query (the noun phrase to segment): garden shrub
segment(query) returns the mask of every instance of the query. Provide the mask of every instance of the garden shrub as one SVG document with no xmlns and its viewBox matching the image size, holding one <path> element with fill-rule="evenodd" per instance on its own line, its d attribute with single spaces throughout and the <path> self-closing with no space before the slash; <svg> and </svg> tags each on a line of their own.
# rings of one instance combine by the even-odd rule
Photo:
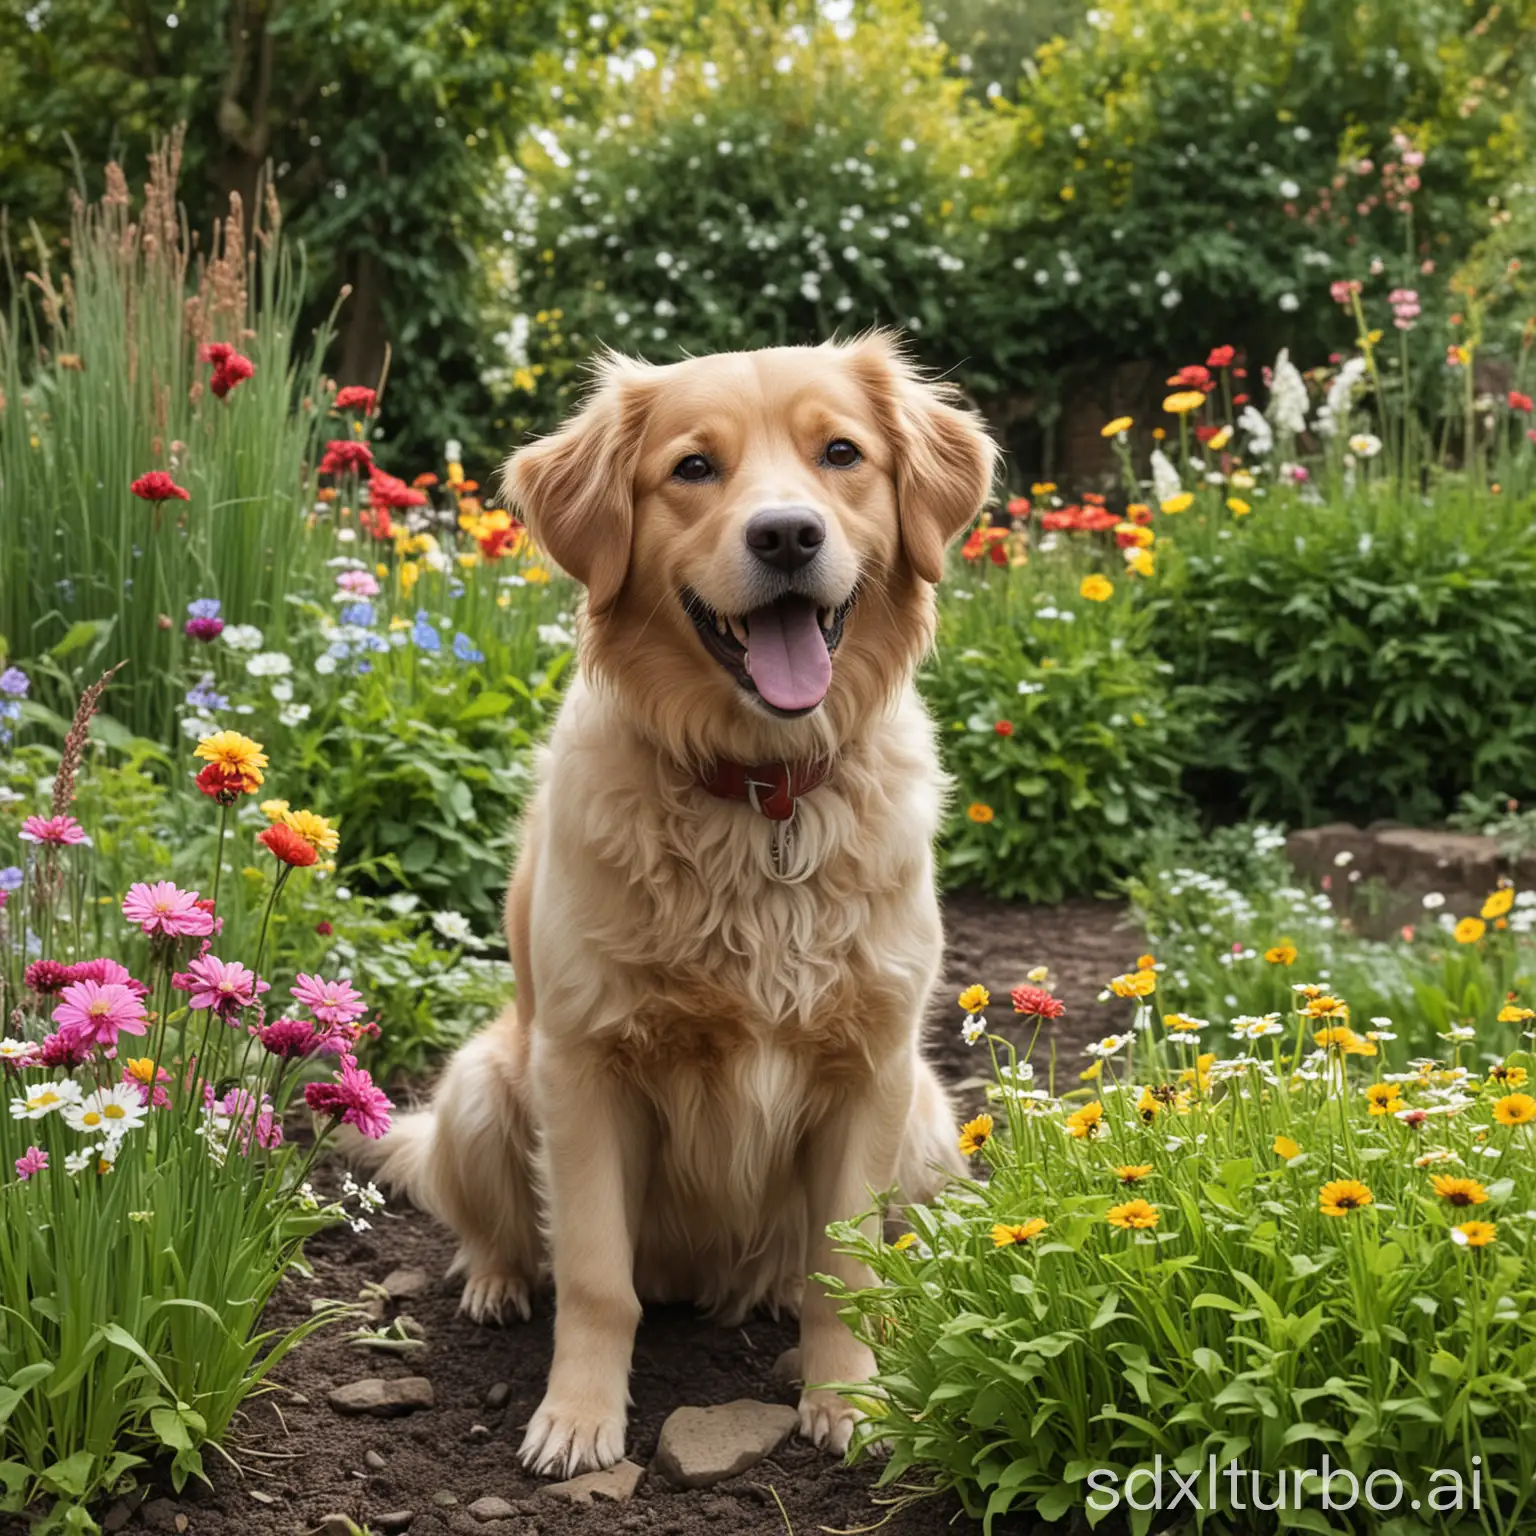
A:
<svg viewBox="0 0 1536 1536">
<path fill-rule="evenodd" d="M 310 1234 L 345 1217 L 362 1230 L 377 1195 L 350 1186 L 342 1201 L 322 1202 L 307 1179 L 333 1128 L 344 1120 L 370 1137 L 384 1134 L 391 1106 L 355 1058 L 369 1006 L 345 978 L 296 970 L 269 922 L 285 891 L 337 846 L 333 827 L 307 810 L 278 816 L 249 847 L 265 910 L 243 946 L 222 924 L 232 882 L 222 867 L 231 835 L 230 808 L 262 787 L 267 759 L 256 741 L 227 731 L 196 746 L 205 817 L 220 824 L 202 885 L 210 894 L 144 875 L 104 902 L 91 863 L 90 809 L 75 798 L 99 685 L 84 693 L 47 794 L 7 792 L 0 813 L 0 991 L 8 1113 L 0 1117 L 4 1218 L 0 1223 L 0 1507 L 15 1513 L 38 1501 L 36 1531 L 96 1529 L 84 1506 L 140 1467 L 162 1465 L 176 1489 L 202 1474 L 204 1447 L 221 1443 L 235 1414 L 300 1339 L 341 1313 L 324 1309 L 289 1330 L 263 1326 L 263 1310 Z M 318 1118 L 313 1145 L 285 1142 L 284 1113 L 302 1103 Z"/>
<path fill-rule="evenodd" d="M 1322 504 L 1296 497 L 1273 496 L 1257 515 L 1229 523 L 1222 538 L 1179 537 L 1165 556 L 1154 603 L 1154 642 L 1204 719 L 1189 782 L 1205 799 L 1260 815 L 1309 824 L 1330 819 L 1431 821 L 1445 816 L 1463 793 L 1522 792 L 1536 779 L 1536 722 L 1528 706 L 1536 686 L 1536 627 L 1527 598 L 1536 577 L 1536 536 L 1530 501 L 1449 485 L 1425 505 L 1403 493 L 1341 494 Z"/>
<path fill-rule="evenodd" d="M 817 7 L 732 1 L 712 7 L 684 46 L 636 52 L 593 99 L 534 136 L 522 157 L 510 212 L 509 371 L 513 425 L 548 427 L 568 410 L 593 350 L 607 345 L 663 363 L 698 352 L 814 341 L 881 322 L 900 325 L 947 363 L 963 340 L 953 334 L 953 309 L 975 237 L 971 206 L 985 197 L 981 144 L 962 82 L 945 76 L 942 51 L 925 32 L 914 0 L 859 0 L 852 19 L 833 21 Z"/>
<path fill-rule="evenodd" d="M 1087 552 L 1060 550 L 1019 565 L 995 565 L 983 554 L 957 568 L 944 588 L 936 653 L 921 671 L 920 686 L 937 721 L 945 766 L 958 783 L 940 855 L 943 878 L 952 885 L 974 885 L 1003 897 L 1047 901 L 1100 892 L 1134 867 L 1149 829 L 1178 810 L 1178 774 L 1188 738 L 1148 639 L 1149 620 L 1125 589 L 1094 573 Z"/>
<path fill-rule="evenodd" d="M 990 1534 L 1010 1511 L 1057 1522 L 1071 1513 L 1142 1535 L 1171 1512 L 1211 1532 L 1420 1530 L 1513 1533 L 1528 1528 L 1536 1439 L 1531 1395 L 1535 1098 L 1524 1092 L 1531 1056 L 1513 1048 L 1536 1013 L 1497 999 L 1429 1060 L 1400 1067 L 1401 1048 L 1367 1040 L 1339 997 L 1314 984 L 1273 1017 L 1204 1024 L 1183 1014 L 1184 999 L 1149 958 L 1111 983 L 1123 1002 L 1118 1034 L 1101 1042 L 1091 1085 L 1046 1083 L 984 1026 L 980 988 L 966 994 L 967 1037 L 988 1038 L 995 1070 L 988 1111 L 965 1124 L 960 1145 L 987 1173 L 903 1214 L 913 1231 L 889 1245 L 852 1222 L 833 1230 L 874 1272 L 877 1284 L 842 1298 L 878 1361 L 866 1434 L 892 1448 L 881 1480 L 910 1490 L 919 1475 L 954 1491 Z M 1197 1475 L 1198 1507 L 1169 1505 L 1172 1474 Z M 1039 988 L 1016 992 L 1015 1009 L 1039 1019 L 1056 1006 Z M 1279 1474 L 1309 1471 L 1300 1500 L 1289 1475 L 1284 1510 L 1273 1513 Z M 1323 1505 L 1318 1476 L 1325 1464 L 1342 1471 Z M 1373 1474 L 1370 1504 L 1346 1494 Z"/>
</svg>

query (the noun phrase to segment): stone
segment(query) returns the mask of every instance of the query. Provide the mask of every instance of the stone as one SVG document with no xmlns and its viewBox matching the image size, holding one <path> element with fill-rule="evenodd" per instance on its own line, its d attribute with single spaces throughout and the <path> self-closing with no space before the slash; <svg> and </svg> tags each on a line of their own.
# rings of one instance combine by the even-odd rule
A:
<svg viewBox="0 0 1536 1536">
<path fill-rule="evenodd" d="M 401 1268 L 393 1271 L 384 1278 L 381 1288 L 391 1300 L 398 1301 L 418 1296 L 426 1290 L 430 1282 L 425 1270 L 418 1268 Z"/>
<path fill-rule="evenodd" d="M 679 1488 L 704 1488 L 742 1473 L 776 1451 L 798 1425 L 797 1411 L 786 1405 L 740 1400 L 727 1404 L 708 1407 L 685 1407 L 674 1410 L 663 1424 L 654 1461 L 655 1470 L 670 1483 Z"/>
<path fill-rule="evenodd" d="M 599 1499 L 620 1503 L 627 1502 L 634 1494 L 644 1474 L 642 1468 L 626 1459 L 605 1470 L 589 1473 L 559 1483 L 543 1485 L 539 1491 L 540 1496 L 556 1498 L 573 1504 L 590 1505 Z"/>
<path fill-rule="evenodd" d="M 505 1499 L 498 1496 L 484 1496 L 467 1506 L 469 1514 L 482 1523 L 486 1523 L 513 1518 L 517 1512 L 513 1505 Z"/>
<path fill-rule="evenodd" d="M 188 1531 L 190 1523 L 189 1517 L 183 1514 L 176 1514 L 174 1522 L 174 1527 L 179 1536 Z"/>
<path fill-rule="evenodd" d="M 126 1502 L 120 1500 L 111 1507 L 102 1518 L 101 1528 L 104 1533 L 115 1533 L 124 1529 L 131 1517 L 132 1511 Z"/>
<path fill-rule="evenodd" d="M 365 1464 L 371 1469 L 376 1471 L 385 1469 L 387 1465 L 386 1459 L 377 1451 L 370 1448 L 365 1454 Z"/>
<path fill-rule="evenodd" d="M 140 1510 L 140 1520 L 144 1527 L 152 1531 L 169 1532 L 176 1530 L 177 1505 L 171 1499 L 162 1497 L 146 1503 Z"/>
<path fill-rule="evenodd" d="M 446 1489 L 436 1491 L 432 1496 L 434 1505 L 444 1508 L 451 1508 L 457 1506 L 460 1501 L 457 1495 Z"/>
<path fill-rule="evenodd" d="M 432 1383 L 424 1377 L 406 1377 L 391 1379 L 369 1378 L 332 1389 L 326 1396 L 334 1410 L 346 1415 L 368 1415 L 387 1418 L 399 1417 L 420 1409 L 434 1407 L 435 1399 Z"/>
<path fill-rule="evenodd" d="M 488 1426 L 476 1423 L 471 1426 L 468 1437 L 472 1440 L 486 1440 L 491 1438 L 492 1432 Z"/>
<path fill-rule="evenodd" d="M 786 1386 L 795 1386 L 801 1383 L 800 1351 L 798 1346 L 792 1346 L 781 1353 L 775 1361 L 771 1371 L 771 1378 L 775 1383 Z"/>
<path fill-rule="evenodd" d="M 370 1516 L 370 1526 L 383 1536 L 391 1536 L 395 1533 L 408 1531 L 415 1518 L 415 1512 L 410 1510 L 402 1510 Z"/>
<path fill-rule="evenodd" d="M 505 1408 L 510 1400 L 511 1392 L 510 1384 L 505 1382 L 497 1382 L 491 1386 L 485 1394 L 484 1405 L 488 1410 L 500 1410 Z"/>
<path fill-rule="evenodd" d="M 247 1490 L 251 1499 L 265 1506 L 270 1506 L 276 1504 L 277 1500 L 273 1495 L 258 1489 Z"/>
</svg>

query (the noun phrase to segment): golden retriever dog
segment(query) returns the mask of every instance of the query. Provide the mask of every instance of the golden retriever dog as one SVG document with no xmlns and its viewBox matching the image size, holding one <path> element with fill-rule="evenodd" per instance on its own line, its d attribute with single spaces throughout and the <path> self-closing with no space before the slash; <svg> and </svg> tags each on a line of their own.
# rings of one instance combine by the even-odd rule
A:
<svg viewBox="0 0 1536 1536">
<path fill-rule="evenodd" d="M 826 1226 L 869 1210 L 881 1191 L 926 1198 L 958 1162 L 952 1108 L 918 1046 L 924 1010 L 940 966 L 942 937 L 931 850 L 948 788 L 912 674 L 931 641 L 945 545 L 975 517 L 989 490 L 996 450 L 976 419 L 916 372 L 882 333 L 849 342 L 710 356 L 658 367 L 610 355 L 584 408 L 560 429 L 511 457 L 505 483 L 539 545 L 586 588 L 575 677 L 543 753 L 505 909 L 517 1002 L 451 1060 L 428 1111 L 404 1117 L 380 1147 L 380 1174 L 456 1231 L 464 1308 L 476 1320 L 530 1312 L 531 1289 L 552 1269 L 556 1302 L 553 1368 L 520 1450 L 529 1469 L 571 1476 L 623 1456 L 632 1347 L 643 1301 L 692 1301 L 734 1320 L 759 1307 L 799 1310 L 802 1434 L 840 1453 L 848 1446 L 856 1410 L 830 1387 L 866 1380 L 875 1364 L 811 1274 L 867 1284 L 867 1272 L 833 1247 Z"/>
</svg>

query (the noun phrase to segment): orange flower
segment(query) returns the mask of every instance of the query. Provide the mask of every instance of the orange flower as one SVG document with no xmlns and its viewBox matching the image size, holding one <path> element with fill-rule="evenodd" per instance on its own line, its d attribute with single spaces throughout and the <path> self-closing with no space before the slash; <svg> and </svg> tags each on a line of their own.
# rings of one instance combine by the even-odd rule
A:
<svg viewBox="0 0 1536 1536">
<path fill-rule="evenodd" d="M 310 842 L 286 824 L 280 822 L 269 826 L 256 837 L 281 863 L 293 867 L 308 867 L 316 863 L 318 856 L 316 849 Z"/>
</svg>

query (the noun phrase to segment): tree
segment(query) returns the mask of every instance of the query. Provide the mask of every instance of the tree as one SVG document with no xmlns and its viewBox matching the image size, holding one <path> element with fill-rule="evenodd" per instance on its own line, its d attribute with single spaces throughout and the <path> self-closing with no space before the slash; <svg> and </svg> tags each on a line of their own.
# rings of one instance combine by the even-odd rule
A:
<svg viewBox="0 0 1536 1536">
<path fill-rule="evenodd" d="M 350 285 L 331 364 L 342 383 L 376 383 L 390 354 L 387 412 L 399 460 L 436 459 L 446 436 L 474 439 L 489 341 L 481 321 L 481 250 L 499 233 L 490 198 L 504 160 L 532 113 L 537 55 L 558 38 L 562 0 L 373 0 L 362 6 L 338 0 L 139 0 L 5 0 L 0 15 L 0 206 L 7 206 L 22 265 L 36 255 L 30 223 L 44 241 L 57 242 L 67 224 L 69 192 L 113 157 L 137 163 L 154 136 L 182 119 L 189 125 L 183 183 L 192 225 L 206 228 L 234 194 L 250 202 L 269 167 L 290 235 L 306 248 L 311 315 L 326 311 L 343 285 Z"/>
</svg>

